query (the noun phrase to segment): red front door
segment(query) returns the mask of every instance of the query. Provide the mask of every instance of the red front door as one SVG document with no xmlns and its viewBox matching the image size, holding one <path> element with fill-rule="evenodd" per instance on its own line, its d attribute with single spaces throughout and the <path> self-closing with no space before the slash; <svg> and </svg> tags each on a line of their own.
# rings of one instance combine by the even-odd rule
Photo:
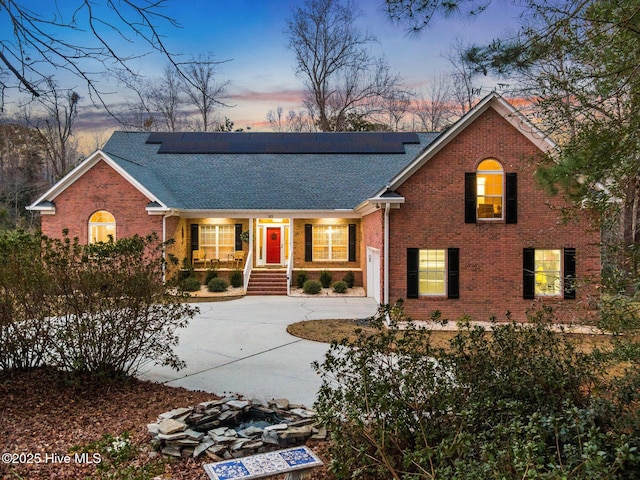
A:
<svg viewBox="0 0 640 480">
<path fill-rule="evenodd" d="M 269 226 L 266 230 L 267 239 L 266 244 L 266 264 L 281 264 L 281 227 L 273 228 L 269 228 Z"/>
</svg>

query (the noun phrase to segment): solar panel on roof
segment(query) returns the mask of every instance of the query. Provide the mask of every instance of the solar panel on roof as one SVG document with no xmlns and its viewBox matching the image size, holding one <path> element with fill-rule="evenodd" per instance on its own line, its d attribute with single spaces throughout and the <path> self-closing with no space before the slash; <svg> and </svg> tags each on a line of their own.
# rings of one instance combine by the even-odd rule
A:
<svg viewBox="0 0 640 480">
<path fill-rule="evenodd" d="M 146 144 L 161 144 L 157 153 L 195 154 L 236 153 L 254 154 L 269 153 L 288 153 L 295 154 L 316 153 L 320 154 L 347 153 L 405 153 L 404 144 L 420 144 L 418 134 L 411 132 L 395 132 L 391 133 L 369 132 L 313 133 L 260 133 L 208 132 L 153 132 L 147 139 Z"/>
</svg>

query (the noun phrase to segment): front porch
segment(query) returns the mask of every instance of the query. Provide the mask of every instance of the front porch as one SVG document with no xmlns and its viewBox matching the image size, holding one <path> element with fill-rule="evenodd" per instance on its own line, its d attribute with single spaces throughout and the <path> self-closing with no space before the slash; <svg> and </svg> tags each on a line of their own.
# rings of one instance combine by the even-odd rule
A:
<svg viewBox="0 0 640 480">
<path fill-rule="evenodd" d="M 183 260 L 202 283 L 210 271 L 215 270 L 218 276 L 228 280 L 232 273 L 238 270 L 242 272 L 244 289 L 248 294 L 270 294 L 287 295 L 296 283 L 298 274 L 304 272 L 308 279 L 317 280 L 323 271 L 332 272 L 333 282 L 343 279 L 347 272 L 353 273 L 356 287 L 364 287 L 361 245 L 361 227 L 359 218 L 277 218 L 271 215 L 266 217 L 228 218 L 200 217 L 196 218 L 179 218 L 176 237 L 182 240 Z"/>
</svg>

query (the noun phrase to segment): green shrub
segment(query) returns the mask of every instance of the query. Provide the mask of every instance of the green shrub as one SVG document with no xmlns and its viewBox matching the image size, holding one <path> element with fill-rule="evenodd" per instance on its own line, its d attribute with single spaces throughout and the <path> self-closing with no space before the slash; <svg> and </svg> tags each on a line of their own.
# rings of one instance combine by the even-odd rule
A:
<svg viewBox="0 0 640 480">
<path fill-rule="evenodd" d="M 313 364 L 323 380 L 315 407 L 320 422 L 331 432 L 332 470 L 337 478 L 385 479 L 390 478 L 419 478 L 463 480 L 482 478 L 520 479 L 524 478 L 631 479 L 640 468 L 640 420 L 637 407 L 640 395 L 637 383 L 626 382 L 618 397 L 602 389 L 602 364 L 594 357 L 577 351 L 569 336 L 553 332 L 553 313 L 545 309 L 532 315 L 530 324 L 492 323 L 492 332 L 462 319 L 448 349 L 434 348 L 430 341 L 430 332 L 410 323 L 405 331 L 393 324 L 387 329 L 383 321 L 392 308 L 384 305 L 372 322 L 380 330 L 374 335 L 361 334 L 355 342 L 344 341 L 332 344 L 322 364 Z"/>
<path fill-rule="evenodd" d="M 296 284 L 298 288 L 303 288 L 304 284 L 308 279 L 308 276 L 306 272 L 302 271 L 301 271 L 297 273 L 296 282 Z"/>
<path fill-rule="evenodd" d="M 55 297 L 51 291 L 55 283 L 47 271 L 47 266 L 42 260 L 42 241 L 40 236 L 18 231 L 2 231 L 0 235 L 0 306 L 0 369 L 28 369 L 44 365 L 51 343 L 50 318 L 57 314 Z"/>
<path fill-rule="evenodd" d="M 213 278 L 208 284 L 208 288 L 209 292 L 225 292 L 228 288 L 228 284 L 224 279 L 220 278 Z"/>
<path fill-rule="evenodd" d="M 323 288 L 328 288 L 331 286 L 332 278 L 333 277 L 332 273 L 327 270 L 323 270 L 320 275 L 319 279 L 321 284 L 322 284 Z"/>
<path fill-rule="evenodd" d="M 215 268 L 211 268 L 207 270 L 207 274 L 206 275 L 204 284 L 207 285 L 209 284 L 211 280 L 218 277 L 218 273 L 216 269 Z"/>
<path fill-rule="evenodd" d="M 191 276 L 186 278 L 181 281 L 180 285 L 182 290 L 188 292 L 200 291 L 201 286 L 200 282 L 195 277 Z"/>
<path fill-rule="evenodd" d="M 195 271 L 192 265 L 187 258 L 183 258 L 182 265 L 182 267 L 178 273 L 178 282 L 180 282 L 185 279 L 189 277 L 193 277 L 195 275 Z"/>
<path fill-rule="evenodd" d="M 346 282 L 342 281 L 339 281 L 334 283 L 332 287 L 334 292 L 339 293 L 344 293 L 347 291 L 348 287 Z"/>
<path fill-rule="evenodd" d="M 308 280 L 303 284 L 303 289 L 304 293 L 309 294 L 317 294 L 321 292 L 323 287 L 322 288 L 322 284 L 318 281 L 314 280 Z"/>
<path fill-rule="evenodd" d="M 353 272 L 352 271 L 348 271 L 343 278 L 343 281 L 347 284 L 348 288 L 353 288 L 353 287 L 355 283 L 355 276 Z"/>
<path fill-rule="evenodd" d="M 174 295 L 170 295 L 163 279 L 166 263 L 179 264 L 175 257 L 163 254 L 170 242 L 161 242 L 157 235 L 136 236 L 102 244 L 82 245 L 77 238 L 71 239 L 65 231 L 61 240 L 17 232 L 3 232 L 0 236 L 0 290 L 2 294 L 0 305 L 0 369 L 25 368 L 46 365 L 66 371 L 108 377 L 137 374 L 142 365 L 152 362 L 178 369 L 185 366 L 172 349 L 177 343 L 176 329 L 185 327 L 198 310 Z"/>
<path fill-rule="evenodd" d="M 170 295 L 162 279 L 165 264 L 163 254 L 170 243 L 160 241 L 156 233 L 143 237 L 137 236 L 119 239 L 115 242 L 85 246 L 68 239 L 47 239 L 44 259 L 56 280 L 57 298 L 64 299 L 64 307 L 56 319 L 56 332 L 54 338 L 53 365 L 61 369 L 95 374 L 100 376 L 133 375 L 144 365 L 153 362 L 179 370 L 185 365 L 172 349 L 177 343 L 176 329 L 185 327 L 198 310 L 178 297 Z"/>
<path fill-rule="evenodd" d="M 236 269 L 231 273 L 230 278 L 230 282 L 231 286 L 236 287 L 234 288 L 241 287 L 243 284 L 243 274 L 241 270 L 237 269 Z"/>
</svg>

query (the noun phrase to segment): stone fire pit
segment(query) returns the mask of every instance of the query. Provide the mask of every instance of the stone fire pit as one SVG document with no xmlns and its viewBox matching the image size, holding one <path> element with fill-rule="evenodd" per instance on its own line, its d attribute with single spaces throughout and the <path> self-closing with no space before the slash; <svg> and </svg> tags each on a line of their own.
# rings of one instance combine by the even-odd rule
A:
<svg viewBox="0 0 640 480">
<path fill-rule="evenodd" d="M 240 396 L 231 396 L 223 399 L 200 403 L 194 407 L 182 407 L 160 414 L 156 423 L 147 425 L 154 446 L 165 455 L 180 457 L 197 457 L 204 453 L 214 461 L 227 460 L 303 444 L 310 438 L 321 440 L 326 438 L 326 431 L 322 428 L 317 428 L 315 424 L 315 412 L 300 405 L 291 405 L 287 399 L 277 399 L 264 404 L 254 400 L 247 400 Z"/>
</svg>

